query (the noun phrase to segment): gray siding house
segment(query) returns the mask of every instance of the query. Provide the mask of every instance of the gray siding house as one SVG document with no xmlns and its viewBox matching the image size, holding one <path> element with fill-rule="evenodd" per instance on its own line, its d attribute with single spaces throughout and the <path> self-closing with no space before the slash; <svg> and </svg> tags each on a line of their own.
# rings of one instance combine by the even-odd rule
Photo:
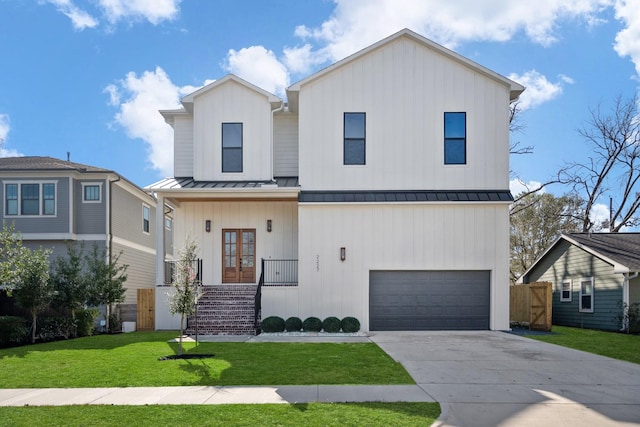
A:
<svg viewBox="0 0 640 427">
<path fill-rule="evenodd" d="M 640 279 L 637 274 L 640 270 L 640 233 L 573 233 L 561 235 L 555 243 L 524 273 L 520 281 L 524 283 L 548 281 L 553 283 L 553 324 L 593 329 L 617 331 L 626 327 L 621 319 L 623 302 L 628 306 L 635 303 L 640 303 Z"/>
<path fill-rule="evenodd" d="M 84 242 L 86 251 L 95 244 L 113 254 L 121 253 L 119 263 L 128 264 L 125 302 L 119 306 L 122 322 L 137 322 L 137 290 L 155 287 L 155 267 L 156 200 L 143 190 L 114 171 L 48 157 L 13 157 L 0 159 L 0 195 L 2 199 L 1 220 L 14 226 L 21 234 L 24 245 L 32 249 L 43 247 L 52 249 L 51 260 L 67 254 L 66 242 Z M 170 230 L 171 218 L 167 217 L 167 224 Z"/>
</svg>

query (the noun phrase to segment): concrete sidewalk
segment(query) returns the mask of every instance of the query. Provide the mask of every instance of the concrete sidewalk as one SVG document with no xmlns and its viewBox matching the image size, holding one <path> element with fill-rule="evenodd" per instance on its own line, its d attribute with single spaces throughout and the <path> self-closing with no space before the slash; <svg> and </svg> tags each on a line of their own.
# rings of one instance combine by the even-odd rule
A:
<svg viewBox="0 0 640 427">
<path fill-rule="evenodd" d="M 433 398 L 416 385 L 315 385 L 311 386 L 270 386 L 234 387 L 196 386 L 172 387 L 83 388 L 17 389 L 0 389 L 0 406 L 49 406 L 72 405 L 148 405 L 205 404 L 209 405 L 224 404 L 280 404 L 324 402 L 434 402 Z"/>
</svg>

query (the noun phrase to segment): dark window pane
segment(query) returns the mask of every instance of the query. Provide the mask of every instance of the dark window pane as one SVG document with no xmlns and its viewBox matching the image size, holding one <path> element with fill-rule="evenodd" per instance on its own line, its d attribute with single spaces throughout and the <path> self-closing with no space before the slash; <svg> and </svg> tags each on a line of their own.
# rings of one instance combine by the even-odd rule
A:
<svg viewBox="0 0 640 427">
<path fill-rule="evenodd" d="M 463 113 L 445 113 L 445 138 L 466 138 L 466 126 L 465 119 L 466 113 L 462 112 Z"/>
<path fill-rule="evenodd" d="M 223 148 L 222 156 L 222 172 L 242 172 L 242 148 Z"/>
<path fill-rule="evenodd" d="M 18 184 L 6 184 L 5 189 L 6 207 L 5 215 L 18 215 Z"/>
<path fill-rule="evenodd" d="M 345 140 L 344 155 L 344 165 L 365 165 L 365 139 L 352 139 L 350 140 Z"/>
<path fill-rule="evenodd" d="M 445 139 L 445 164 L 466 164 L 465 139 Z"/>
<path fill-rule="evenodd" d="M 46 184 L 43 184 L 43 215 L 55 215 L 55 185 L 50 183 Z"/>
<path fill-rule="evenodd" d="M 22 184 L 21 189 L 21 196 L 22 200 L 21 213 L 23 215 L 39 215 L 39 184 Z"/>
<path fill-rule="evenodd" d="M 344 138 L 350 138 L 365 139 L 365 113 L 344 113 Z"/>
<path fill-rule="evenodd" d="M 591 296 L 589 295 L 583 295 L 581 299 L 581 308 L 584 310 L 591 310 L 592 306 L 591 301 Z"/>
<path fill-rule="evenodd" d="M 232 147 L 237 148 L 242 148 L 242 123 L 222 123 L 222 148 L 228 148 Z"/>
<path fill-rule="evenodd" d="M 88 185 L 84 187 L 84 200 L 87 201 L 99 201 L 100 199 L 100 187 L 97 185 Z"/>
</svg>

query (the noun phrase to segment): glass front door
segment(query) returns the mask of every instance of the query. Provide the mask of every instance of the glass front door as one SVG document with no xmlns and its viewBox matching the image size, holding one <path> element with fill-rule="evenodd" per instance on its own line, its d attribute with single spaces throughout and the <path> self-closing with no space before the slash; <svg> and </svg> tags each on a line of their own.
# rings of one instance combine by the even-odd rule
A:
<svg viewBox="0 0 640 427">
<path fill-rule="evenodd" d="M 255 229 L 223 229 L 223 252 L 223 270 L 222 283 L 256 283 L 255 252 Z"/>
</svg>

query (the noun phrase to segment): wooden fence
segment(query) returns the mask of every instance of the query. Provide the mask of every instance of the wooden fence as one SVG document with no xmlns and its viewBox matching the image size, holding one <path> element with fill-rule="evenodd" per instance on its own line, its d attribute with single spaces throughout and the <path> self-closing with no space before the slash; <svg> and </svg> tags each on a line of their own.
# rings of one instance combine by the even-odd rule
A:
<svg viewBox="0 0 640 427">
<path fill-rule="evenodd" d="M 530 329 L 550 331 L 552 326 L 552 283 L 548 282 L 540 282 L 523 285 L 514 285 L 510 286 L 510 321 L 524 324 L 528 324 Z"/>
</svg>

